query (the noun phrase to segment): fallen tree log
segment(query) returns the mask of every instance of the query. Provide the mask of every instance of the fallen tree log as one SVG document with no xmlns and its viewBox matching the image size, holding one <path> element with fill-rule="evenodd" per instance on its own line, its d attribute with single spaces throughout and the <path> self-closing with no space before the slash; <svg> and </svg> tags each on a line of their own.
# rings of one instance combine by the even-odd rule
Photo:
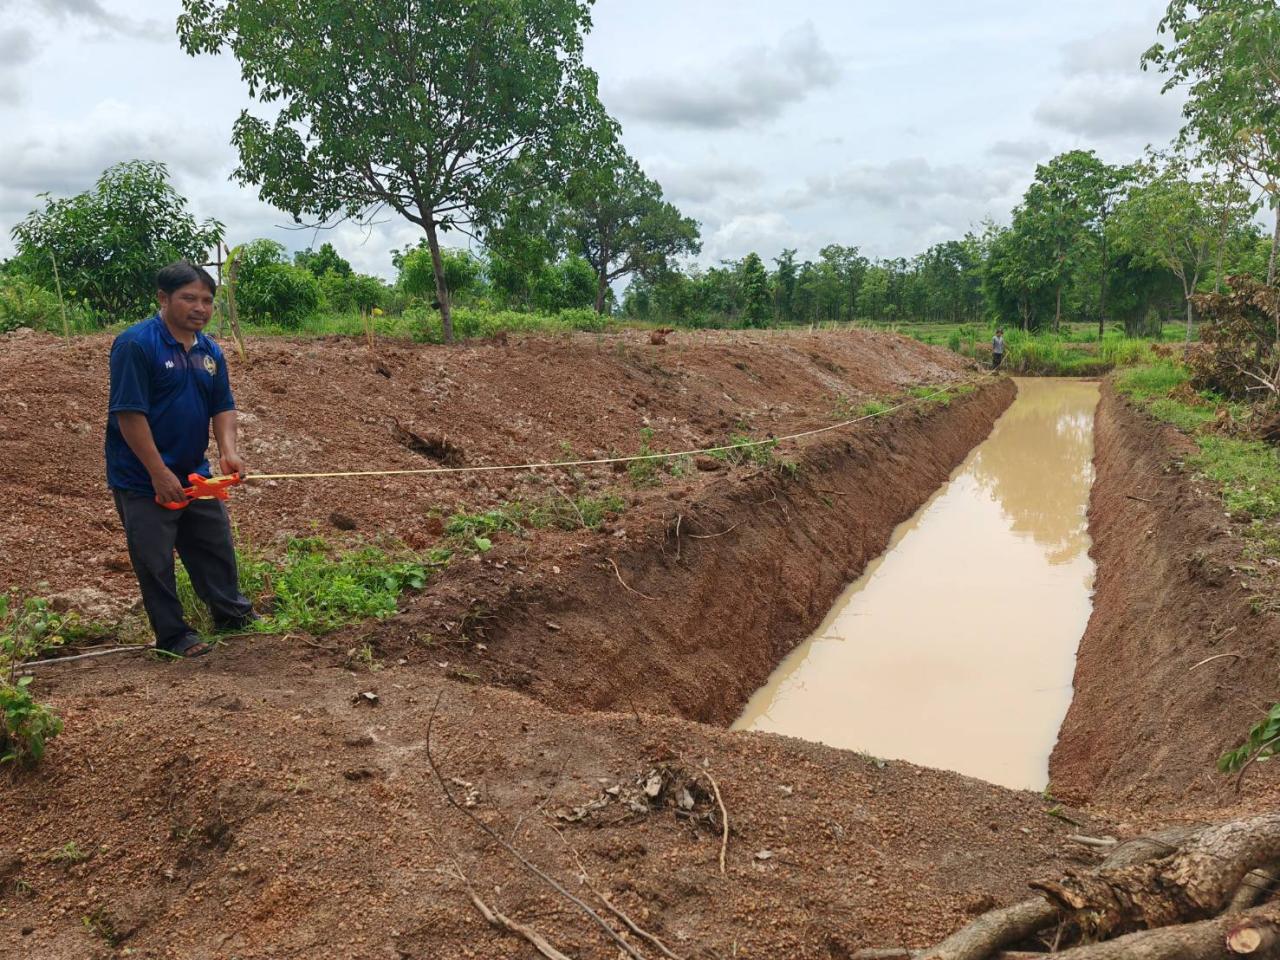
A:
<svg viewBox="0 0 1280 960">
<path fill-rule="evenodd" d="M 1083 941 L 1101 941 L 1141 930 L 1149 930 L 1212 918 L 1224 909 L 1249 873 L 1280 858 L 1280 813 L 1272 813 L 1201 829 L 1172 854 L 1148 862 L 1119 868 L 1107 867 L 1091 873 L 1070 872 L 1059 880 L 1040 880 L 1031 884 L 1077 928 Z"/>
<path fill-rule="evenodd" d="M 1232 945 L 1231 936 L 1237 931 L 1254 930 L 1274 932 L 1280 920 L 1280 904 L 1273 903 L 1242 914 L 1226 915 L 1205 921 L 1131 933 L 1114 940 L 1077 947 L 1053 955 L 1055 960 L 1236 960 L 1245 955 L 1259 960 L 1278 960 L 1280 956 L 1280 940 L 1272 939 L 1250 946 L 1253 941 L 1244 935 L 1238 935 L 1239 947 Z"/>
</svg>

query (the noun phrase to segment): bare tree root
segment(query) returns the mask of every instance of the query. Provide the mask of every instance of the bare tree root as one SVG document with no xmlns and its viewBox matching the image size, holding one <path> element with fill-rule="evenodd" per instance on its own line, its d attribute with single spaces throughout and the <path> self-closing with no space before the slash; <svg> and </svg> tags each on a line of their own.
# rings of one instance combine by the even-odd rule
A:
<svg viewBox="0 0 1280 960">
<path fill-rule="evenodd" d="M 1280 880 L 1280 861 L 1273 861 L 1261 869 L 1255 870 L 1245 876 L 1227 908 L 1227 912 L 1238 912 L 1246 910 L 1260 903 L 1269 891 L 1275 887 Z"/>
<path fill-rule="evenodd" d="M 1122 868 L 1106 868 L 1090 874 L 1069 873 L 1060 880 L 1041 880 L 1030 884 L 1063 912 L 1064 918 L 1079 928 L 1084 940 L 1108 940 L 1121 934 L 1207 919 L 1222 911 L 1250 872 L 1280 858 L 1280 813 L 1273 813 L 1206 828 L 1191 838 L 1181 849 L 1159 860 Z"/>
<path fill-rule="evenodd" d="M 434 724 L 443 694 L 437 696 L 427 722 L 425 737 L 424 752 L 432 774 L 449 805 L 462 815 L 507 853 L 526 870 L 573 904 L 595 923 L 619 948 L 622 954 L 634 960 L 647 960 L 638 952 L 594 909 L 529 860 L 474 813 L 454 797 L 434 756 L 432 748 L 432 736 Z"/>
<path fill-rule="evenodd" d="M 901 958 L 905 960 L 986 960 L 1009 955 L 1000 952 L 1060 922 L 1060 913 L 1055 905 L 1044 899 L 1037 899 L 988 912 L 934 947 L 923 950 L 864 950 L 854 954 L 854 960 L 880 960 L 884 958 Z M 1121 869 L 1167 856 L 1205 830 L 1204 826 L 1184 826 L 1129 840 L 1114 847 L 1103 862 L 1100 869 Z"/>
<path fill-rule="evenodd" d="M 1273 903 L 1242 914 L 1230 914 L 1206 921 L 1137 932 L 1110 941 L 1074 948 L 1055 955 L 1058 960 L 1238 960 L 1242 956 L 1249 956 L 1259 960 L 1275 960 L 1280 957 L 1280 939 L 1274 935 L 1280 920 L 1280 904 Z M 1259 930 L 1258 940 L 1241 932 Z"/>
</svg>

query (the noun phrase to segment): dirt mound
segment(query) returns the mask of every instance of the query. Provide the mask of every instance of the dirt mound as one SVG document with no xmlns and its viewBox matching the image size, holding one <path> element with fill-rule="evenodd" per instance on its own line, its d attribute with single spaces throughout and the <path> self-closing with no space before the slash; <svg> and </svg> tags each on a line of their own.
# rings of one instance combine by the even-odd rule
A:
<svg viewBox="0 0 1280 960">
<path fill-rule="evenodd" d="M 654 712 L 727 720 L 756 683 L 987 430 L 1012 393 L 1003 382 L 926 412 L 907 411 L 785 451 L 795 468 L 756 464 L 689 473 L 627 492 L 627 510 L 607 529 L 499 538 L 490 553 L 455 563 L 396 620 L 324 638 L 246 638 L 202 661 L 162 665 L 140 658 L 61 665 L 37 679 L 37 692 L 65 717 L 66 728 L 37 774 L 14 778 L 0 793 L 0 951 L 53 959 L 133 953 L 159 957 L 527 957 L 527 946 L 492 929 L 471 906 L 460 872 L 487 901 L 585 960 L 618 953 L 568 902 L 535 880 L 445 800 L 426 756 L 428 726 L 445 784 L 463 806 L 581 897 L 593 885 L 684 957 L 842 957 L 863 946 L 929 942 L 995 901 L 1017 897 L 1024 878 L 1092 857 L 1066 835 L 1108 826 L 1048 816 L 1049 802 L 961 777 L 767 735 L 730 733 Z M 585 454 L 635 451 L 647 426 L 656 449 L 701 445 L 745 428 L 777 434 L 831 423 L 860 398 L 966 374 L 959 360 L 906 340 L 865 335 L 677 335 L 672 346 L 651 347 L 634 336 L 517 341 L 459 349 L 386 347 L 387 379 L 353 343 L 255 343 L 253 362 L 235 367 L 248 449 L 260 471 L 412 466 L 451 455 L 470 465 Z M 8 385 L 0 427 L 6 462 L 5 577 L 67 590 L 94 578 L 107 598 L 131 593 L 104 491 L 67 465 L 97 464 L 107 342 L 18 339 L 0 344 L 0 372 Z M 338 515 L 360 535 L 387 532 L 424 546 L 439 537 L 439 510 L 546 492 L 533 477 L 493 477 L 360 486 L 283 484 L 239 490 L 234 512 L 242 534 L 264 543 Z M 621 484 L 608 474 L 558 478 L 579 493 Z M 717 788 L 731 824 L 725 876 L 718 867 L 723 822 Z M 377 659 L 354 668 L 343 651 L 368 642 Z M 619 713 L 560 713 L 517 690 L 563 708 L 613 707 Z"/>
<path fill-rule="evenodd" d="M 425 755 L 427 726 L 440 696 L 432 750 L 457 800 L 577 894 L 591 898 L 581 873 L 681 956 L 838 957 L 864 946 L 929 942 L 996 900 L 1019 898 L 1024 878 L 1090 859 L 1067 835 L 1108 830 L 1081 817 L 1081 828 L 1047 815 L 1048 802 L 969 779 L 768 735 L 745 735 L 654 716 L 557 713 L 513 693 L 442 680 L 428 651 L 355 675 L 295 641 L 262 638 L 238 643 L 211 659 L 168 667 L 135 660 L 106 669 L 67 666 L 41 690 L 67 718 L 67 729 L 38 775 L 5 784 L 0 796 L 0 863 L 9 862 L 0 891 L 0 954 L 51 959 L 115 956 L 110 945 L 155 957 L 455 958 L 529 957 L 528 947 L 489 928 L 469 904 L 455 864 L 492 905 L 540 930 L 573 957 L 613 959 L 617 953 L 568 902 L 531 878 L 444 800 Z M 720 822 L 703 770 L 715 778 L 731 823 L 726 876 L 719 874 Z"/>
<path fill-rule="evenodd" d="M 337 338 L 314 341 L 251 339 L 248 363 L 227 352 L 241 414 L 242 449 L 254 473 L 423 468 L 447 462 L 476 466 L 637 453 L 649 428 L 652 450 L 682 449 L 725 442 L 735 432 L 776 435 L 833 423 L 833 411 L 855 409 L 860 399 L 897 393 L 909 385 L 953 380 L 970 374 L 966 361 L 904 337 L 853 331 L 817 334 L 779 332 L 675 334 L 666 346 L 651 346 L 643 333 L 516 338 L 455 348 L 387 343 L 374 355 L 359 341 Z M 110 337 L 79 338 L 68 343 L 28 332 L 0 337 L 0 450 L 6 467 L 0 474 L 0 588 L 48 583 L 50 592 L 91 585 L 109 599 L 135 596 L 121 533 L 101 474 Z M 354 525 L 353 537 L 381 533 L 427 547 L 439 533 L 429 514 L 459 507 L 484 508 L 513 497 L 545 495 L 544 477 L 506 473 L 434 478 L 249 484 L 235 493 L 233 512 L 241 536 L 264 546 L 295 535 L 310 535 L 336 511 Z M 713 482 L 713 477 L 697 474 L 658 490 L 631 491 L 632 505 Z M 586 494 L 617 482 L 607 471 L 594 469 L 582 479 Z M 422 439 L 422 453 L 405 437 Z"/>
<path fill-rule="evenodd" d="M 1275 700 L 1275 670 L 1280 648 L 1280 619 L 1254 612 L 1258 591 L 1240 539 L 1218 498 L 1181 468 L 1180 461 L 1195 449 L 1184 435 L 1134 409 L 1108 385 L 1097 415 L 1095 433 L 1097 479 L 1091 497 L 1089 519 L 1098 571 L 1093 613 L 1079 650 L 1072 703 L 1051 760 L 1052 788 L 1058 795 L 1136 810 L 1148 805 L 1214 808 L 1238 804 L 1230 780 L 1214 771 L 1218 756 L 1241 742 L 1246 731 Z M 1279 783 L 1270 765 L 1263 765 L 1246 780 L 1244 803 L 1274 794 Z"/>
</svg>

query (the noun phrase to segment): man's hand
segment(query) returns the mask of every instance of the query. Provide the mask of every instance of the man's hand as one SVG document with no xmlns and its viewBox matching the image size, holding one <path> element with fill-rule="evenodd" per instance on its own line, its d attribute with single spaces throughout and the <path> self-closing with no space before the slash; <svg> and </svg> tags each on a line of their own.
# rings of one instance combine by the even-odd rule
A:
<svg viewBox="0 0 1280 960">
<path fill-rule="evenodd" d="M 222 475 L 238 474 L 243 480 L 247 475 L 247 469 L 243 459 L 235 450 L 227 453 L 223 453 L 220 458 L 220 467 Z"/>
<path fill-rule="evenodd" d="M 182 483 L 175 474 L 168 470 L 154 472 L 151 479 L 159 502 L 171 504 L 186 503 L 187 497 Z"/>
</svg>

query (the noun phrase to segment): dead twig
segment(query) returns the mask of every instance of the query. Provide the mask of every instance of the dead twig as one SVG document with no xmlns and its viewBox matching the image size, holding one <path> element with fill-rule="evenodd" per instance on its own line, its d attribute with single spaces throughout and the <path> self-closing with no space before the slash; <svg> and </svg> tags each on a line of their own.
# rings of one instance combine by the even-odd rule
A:
<svg viewBox="0 0 1280 960">
<path fill-rule="evenodd" d="M 674 953 L 655 935 L 642 928 L 610 900 L 597 888 L 583 865 L 578 851 L 565 838 L 562 831 L 553 824 L 548 824 L 571 854 L 577 866 L 582 881 L 615 917 L 621 921 L 634 933 L 659 950 L 670 960 L 684 960 L 680 956 Z"/>
<path fill-rule="evenodd" d="M 453 796 L 432 752 L 432 735 L 434 723 L 443 694 L 443 690 L 437 696 L 428 719 L 425 736 L 424 752 L 431 770 L 448 803 L 512 857 L 524 868 L 579 908 L 592 920 L 633 960 L 647 960 L 644 956 L 636 951 L 615 929 L 588 904 L 567 890 L 557 881 L 529 860 L 473 812 L 462 804 Z"/>
<path fill-rule="evenodd" d="M 1188 672 L 1193 671 L 1201 666 L 1205 665 L 1216 660 L 1226 658 L 1233 658 L 1240 659 L 1242 655 L 1235 653 L 1225 653 L 1208 657 L 1198 662 L 1189 668 Z"/>
<path fill-rule="evenodd" d="M 19 671 L 30 668 L 70 662 L 124 653 L 137 652 L 146 652 L 155 649 L 150 644 L 144 645 L 129 645 L 117 647 L 66 657 L 57 657 L 44 660 L 21 663 Z"/>
<path fill-rule="evenodd" d="M 1151 499 L 1136 496 L 1132 495 L 1126 495 L 1127 499 L 1145 503 L 1152 503 L 1157 502 Z"/>
<path fill-rule="evenodd" d="M 730 828 L 728 813 L 719 788 L 717 782 L 708 770 L 704 769 L 700 773 L 707 778 L 712 787 L 713 793 L 720 811 L 722 822 L 722 839 L 719 857 L 720 872 L 722 876 L 726 875 L 726 859 Z"/>
<path fill-rule="evenodd" d="M 709 535 L 700 535 L 690 534 L 691 539 L 705 540 L 718 538 L 727 535 L 742 525 L 743 521 L 739 521 L 720 533 Z"/>
<path fill-rule="evenodd" d="M 647 601 L 656 601 L 656 598 L 644 594 L 631 588 L 623 579 L 617 564 L 612 558 L 608 558 L 609 562 L 612 566 L 619 583 L 629 592 Z"/>
<path fill-rule="evenodd" d="M 455 865 L 456 875 L 465 885 L 469 896 L 473 904 L 490 925 L 524 939 L 542 956 L 550 960 L 573 960 L 552 945 L 534 929 L 509 918 L 487 904 L 480 898 L 467 878 Z"/>
</svg>

